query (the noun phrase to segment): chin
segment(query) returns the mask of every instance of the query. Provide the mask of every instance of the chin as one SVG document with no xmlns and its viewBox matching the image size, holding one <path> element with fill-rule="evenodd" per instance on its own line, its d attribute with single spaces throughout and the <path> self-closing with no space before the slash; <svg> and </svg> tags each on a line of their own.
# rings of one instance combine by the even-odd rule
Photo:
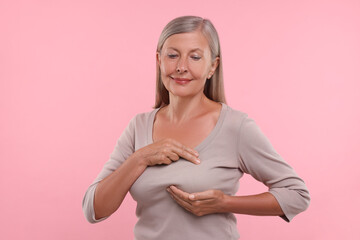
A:
<svg viewBox="0 0 360 240">
<path fill-rule="evenodd" d="M 174 96 L 187 98 L 196 96 L 196 95 L 201 93 L 202 91 L 203 93 L 204 86 L 190 86 L 196 82 L 191 82 L 185 86 L 181 85 L 171 82 L 167 82 L 166 86 L 164 83 L 165 88 L 169 91 L 168 92 Z"/>
<path fill-rule="evenodd" d="M 195 91 L 189 91 L 189 89 L 170 89 L 169 93 L 173 95 L 173 96 L 185 98 L 191 98 L 195 96 L 201 92 Z"/>
</svg>

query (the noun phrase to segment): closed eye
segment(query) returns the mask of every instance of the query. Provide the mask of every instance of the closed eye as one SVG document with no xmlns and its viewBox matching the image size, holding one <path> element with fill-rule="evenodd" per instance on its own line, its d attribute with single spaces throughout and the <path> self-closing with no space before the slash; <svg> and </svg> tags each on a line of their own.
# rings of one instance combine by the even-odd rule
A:
<svg viewBox="0 0 360 240">
<path fill-rule="evenodd" d="M 201 59 L 201 57 L 199 56 L 193 56 L 191 57 L 192 59 L 197 61 Z"/>
<path fill-rule="evenodd" d="M 168 54 L 168 57 L 172 59 L 174 59 L 179 56 L 176 54 Z"/>
</svg>

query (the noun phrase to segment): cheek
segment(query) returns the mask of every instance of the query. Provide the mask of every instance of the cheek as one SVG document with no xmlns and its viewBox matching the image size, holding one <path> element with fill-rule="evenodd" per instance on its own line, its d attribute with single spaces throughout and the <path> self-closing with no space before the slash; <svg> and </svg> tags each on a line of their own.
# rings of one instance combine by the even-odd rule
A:
<svg viewBox="0 0 360 240">
<path fill-rule="evenodd" d="M 199 79 L 206 78 L 208 74 L 209 70 L 208 71 L 208 66 L 205 64 L 193 64 L 189 66 L 189 69 L 193 76 Z"/>
<path fill-rule="evenodd" d="M 162 75 L 166 75 L 170 74 L 175 71 L 176 65 L 172 62 L 165 61 L 161 64 L 160 68 L 161 72 Z"/>
<path fill-rule="evenodd" d="M 172 65 L 168 63 L 162 63 L 160 66 L 160 71 L 162 83 L 163 83 L 166 89 L 170 88 L 169 87 L 170 80 L 168 76 L 172 73 L 173 73 L 172 69 Z"/>
</svg>

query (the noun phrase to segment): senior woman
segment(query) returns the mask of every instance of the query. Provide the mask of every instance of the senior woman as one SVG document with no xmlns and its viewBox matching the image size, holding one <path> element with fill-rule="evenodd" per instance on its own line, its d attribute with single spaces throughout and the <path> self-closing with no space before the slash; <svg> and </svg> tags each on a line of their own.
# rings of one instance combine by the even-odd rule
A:
<svg viewBox="0 0 360 240">
<path fill-rule="evenodd" d="M 113 152 L 98 176 L 88 189 L 83 200 L 83 211 L 88 221 L 92 223 L 104 220 L 117 210 L 128 191 L 137 203 L 136 213 L 138 221 L 134 229 L 135 239 L 139 240 L 216 239 L 239 239 L 234 213 L 279 216 L 288 221 L 307 208 L 310 200 L 309 193 L 303 181 L 275 150 L 255 122 L 244 113 L 233 109 L 226 104 L 223 85 L 222 64 L 219 40 L 216 30 L 209 20 L 193 16 L 185 16 L 174 19 L 166 25 L 160 36 L 157 48 L 157 74 L 156 101 L 154 110 L 134 116 L 119 138 Z M 235 196 L 238 189 L 238 181 L 246 172 L 269 187 L 268 192 L 247 196 Z"/>
</svg>

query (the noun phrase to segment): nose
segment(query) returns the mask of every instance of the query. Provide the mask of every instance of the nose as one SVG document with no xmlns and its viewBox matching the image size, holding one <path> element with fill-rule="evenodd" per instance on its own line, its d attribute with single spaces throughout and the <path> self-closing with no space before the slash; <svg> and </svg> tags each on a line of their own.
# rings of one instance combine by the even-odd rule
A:
<svg viewBox="0 0 360 240">
<path fill-rule="evenodd" d="M 188 71 L 187 68 L 187 64 L 185 59 L 184 58 L 180 58 L 177 65 L 176 72 L 179 73 L 183 73 Z"/>
</svg>

